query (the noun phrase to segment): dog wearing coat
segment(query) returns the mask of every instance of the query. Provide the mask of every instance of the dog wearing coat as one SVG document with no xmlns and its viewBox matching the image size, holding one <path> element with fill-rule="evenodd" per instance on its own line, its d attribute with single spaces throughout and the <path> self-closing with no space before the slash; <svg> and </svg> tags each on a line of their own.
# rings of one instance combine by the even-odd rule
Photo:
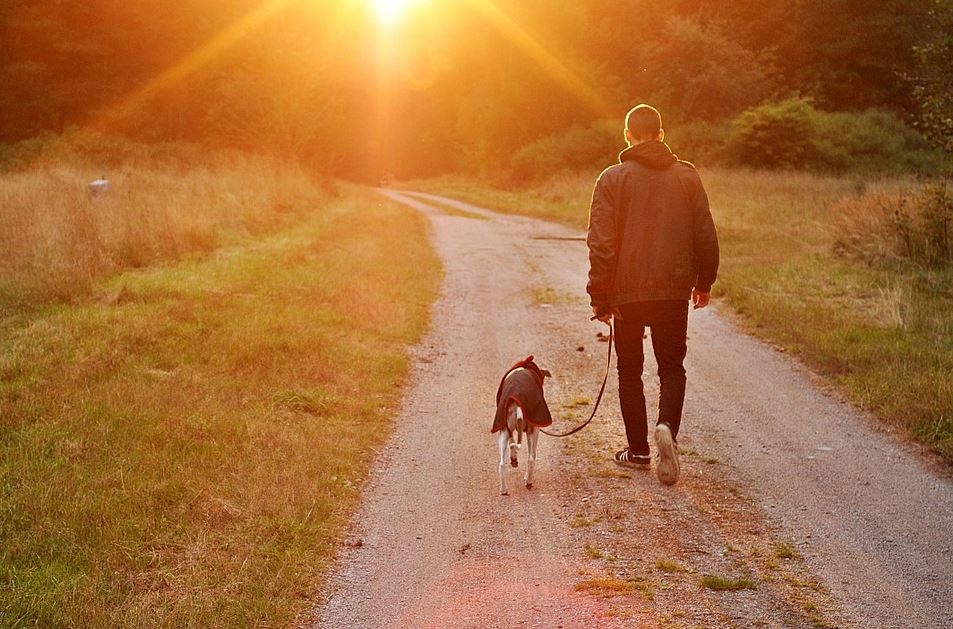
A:
<svg viewBox="0 0 953 629">
<path fill-rule="evenodd" d="M 543 386 L 544 379 L 551 376 L 550 372 L 539 367 L 534 361 L 534 356 L 531 355 L 512 366 L 504 375 L 499 385 L 496 397 L 497 406 L 491 433 L 499 433 L 498 439 L 500 456 L 499 463 L 500 495 L 508 495 L 505 471 L 507 452 L 509 450 L 509 462 L 512 467 L 518 467 L 517 453 L 522 444 L 522 437 L 525 433 L 527 445 L 527 468 L 524 480 L 527 489 L 532 489 L 539 434 L 539 428 L 552 425 L 552 418 L 544 397 Z"/>
</svg>

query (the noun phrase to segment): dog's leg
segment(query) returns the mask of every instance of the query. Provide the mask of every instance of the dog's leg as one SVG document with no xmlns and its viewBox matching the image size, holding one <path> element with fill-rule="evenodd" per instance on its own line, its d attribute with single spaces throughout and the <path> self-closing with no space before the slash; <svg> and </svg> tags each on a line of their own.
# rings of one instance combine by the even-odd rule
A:
<svg viewBox="0 0 953 629">
<path fill-rule="evenodd" d="M 537 455 L 537 447 L 539 435 L 539 430 L 532 425 L 528 425 L 526 433 L 527 439 L 527 448 L 528 452 L 527 469 L 525 477 L 525 485 L 527 489 L 532 489 L 534 480 L 533 476 L 534 472 L 535 463 Z"/>
<path fill-rule="evenodd" d="M 499 465 L 500 495 L 508 495 L 508 490 L 506 482 L 506 460 L 507 448 L 510 439 L 508 431 L 505 429 L 500 431 L 498 440 L 500 456 Z"/>
</svg>

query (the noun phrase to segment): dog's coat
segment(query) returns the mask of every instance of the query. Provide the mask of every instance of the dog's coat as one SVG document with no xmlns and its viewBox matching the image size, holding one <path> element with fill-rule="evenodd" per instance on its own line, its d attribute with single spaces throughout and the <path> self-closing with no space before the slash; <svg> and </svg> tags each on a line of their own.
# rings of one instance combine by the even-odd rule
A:
<svg viewBox="0 0 953 629">
<path fill-rule="evenodd" d="M 546 427 L 552 424 L 552 417 L 543 393 L 543 371 L 534 363 L 534 356 L 531 355 L 517 363 L 506 372 L 501 380 L 496 396 L 497 408 L 491 432 L 491 434 L 507 428 L 507 411 L 508 403 L 511 399 L 519 406 L 526 421 L 536 427 Z"/>
<path fill-rule="evenodd" d="M 528 455 L 525 483 L 527 489 L 533 488 L 533 475 L 536 459 L 539 427 L 552 424 L 552 418 L 543 394 L 543 380 L 549 373 L 539 368 L 534 361 L 534 357 L 531 355 L 517 363 L 504 374 L 497 391 L 497 409 L 492 428 L 491 433 L 499 432 L 499 440 L 500 459 L 499 463 L 500 495 L 508 495 L 505 470 L 506 464 L 506 450 L 510 450 L 510 466 L 517 467 L 517 451 L 520 446 L 522 434 L 526 434 Z M 514 434 L 518 437 L 514 443 Z"/>
</svg>

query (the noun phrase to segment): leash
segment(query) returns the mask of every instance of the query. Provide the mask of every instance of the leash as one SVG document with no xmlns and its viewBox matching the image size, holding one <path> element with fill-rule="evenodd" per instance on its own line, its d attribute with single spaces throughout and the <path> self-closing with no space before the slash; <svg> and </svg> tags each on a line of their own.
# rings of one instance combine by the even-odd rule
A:
<svg viewBox="0 0 953 629">
<path fill-rule="evenodd" d="M 552 437 L 567 437 L 585 428 L 591 421 L 594 417 L 599 407 L 607 382 L 610 369 L 612 351 L 612 347 L 614 340 L 614 330 L 613 319 L 609 320 L 609 330 L 607 356 L 604 378 L 600 388 L 590 416 L 580 425 L 565 433 L 554 433 L 539 427 L 540 432 Z"/>
</svg>

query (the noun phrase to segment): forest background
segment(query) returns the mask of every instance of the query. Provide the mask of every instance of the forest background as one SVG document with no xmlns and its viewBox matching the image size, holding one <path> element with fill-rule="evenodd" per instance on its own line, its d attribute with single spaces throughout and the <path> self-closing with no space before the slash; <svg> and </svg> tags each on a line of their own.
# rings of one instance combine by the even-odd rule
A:
<svg viewBox="0 0 953 629">
<path fill-rule="evenodd" d="M 766 0 L 648 0 L 556 3 L 546 0 L 455 0 L 419 2 L 400 23 L 384 27 L 371 15 L 369 3 L 346 0 L 181 0 L 172 12 L 166 2 L 93 0 L 82 3 L 4 2 L 0 8 L 0 148 L 0 168 L 15 169 L 48 152 L 53 135 L 80 129 L 126 135 L 145 142 L 184 141 L 278 155 L 326 176 L 376 182 L 384 175 L 408 179 L 464 171 L 514 181 L 567 169 L 607 165 L 622 146 L 621 119 L 627 108 L 641 101 L 660 107 L 675 152 L 701 165 L 719 163 L 841 171 L 934 171 L 947 167 L 953 144 L 953 3 L 948 0 Z"/>
</svg>

